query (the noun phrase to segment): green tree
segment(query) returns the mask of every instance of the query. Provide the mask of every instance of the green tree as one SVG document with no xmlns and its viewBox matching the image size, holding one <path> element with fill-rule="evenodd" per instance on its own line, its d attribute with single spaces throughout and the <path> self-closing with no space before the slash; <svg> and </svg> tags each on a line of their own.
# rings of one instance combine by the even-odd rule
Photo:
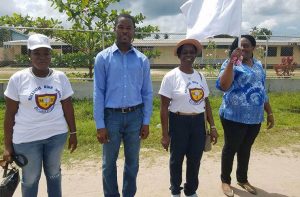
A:
<svg viewBox="0 0 300 197">
<path fill-rule="evenodd" d="M 53 36 L 53 32 L 52 30 L 42 29 L 37 29 L 33 30 L 33 28 L 62 28 L 61 24 L 62 22 L 58 20 L 50 18 L 51 19 L 46 19 L 46 17 L 39 17 L 35 18 L 28 16 L 30 15 L 23 16 L 22 14 L 14 13 L 13 12 L 12 16 L 5 15 L 0 17 L 0 26 L 4 26 L 23 27 L 32 27 L 30 28 L 19 29 L 22 33 L 27 34 L 31 31 L 34 31 L 38 33 L 42 33 L 46 35 L 51 37 Z"/>
<path fill-rule="evenodd" d="M 27 15 L 25 16 L 15 13 L 11 16 L 6 16 L 0 17 L 0 25 L 8 25 L 16 27 L 25 27 L 46 28 L 48 29 L 40 29 L 24 28 L 23 33 L 28 33 L 31 31 L 41 33 L 54 38 L 72 46 L 75 50 L 84 53 L 85 57 L 80 53 L 80 57 L 84 58 L 88 65 L 85 66 L 89 68 L 89 76 L 93 77 L 93 65 L 95 54 L 113 43 L 115 39 L 115 35 L 109 32 L 113 31 L 115 18 L 121 13 L 126 13 L 130 14 L 132 12 L 122 9 L 119 14 L 117 10 L 109 10 L 108 8 L 111 4 L 120 2 L 120 0 L 48 0 L 55 9 L 62 13 L 65 13 L 68 17 L 67 19 L 71 25 L 72 31 L 68 31 L 62 30 L 62 22 L 51 18 L 49 19 L 39 17 L 35 19 Z M 149 26 L 137 27 L 135 32 L 141 32 L 134 36 L 138 39 L 142 39 L 151 35 L 151 33 L 160 31 L 157 26 L 147 25 Z M 134 16 L 137 25 L 141 24 L 146 17 L 140 13 Z M 155 58 L 158 53 L 154 52 L 149 57 Z M 60 28 L 56 31 L 47 28 Z"/>
<path fill-rule="evenodd" d="M 270 39 L 271 35 L 272 35 L 272 31 L 266 28 L 259 28 L 255 26 L 252 29 L 251 27 L 250 34 L 253 36 L 257 39 L 260 40 L 265 40 Z"/>
<path fill-rule="evenodd" d="M 156 39 L 160 39 L 160 35 L 159 34 L 155 34 L 154 38 Z"/>
<path fill-rule="evenodd" d="M 218 35 L 214 36 L 214 38 L 232 38 L 234 37 L 229 35 L 223 34 Z"/>
<path fill-rule="evenodd" d="M 3 42 L 11 40 L 11 32 L 10 34 L 9 30 L 2 28 L 0 28 L 0 47 L 3 47 Z"/>
<path fill-rule="evenodd" d="M 215 63 L 216 56 L 216 52 L 217 46 L 214 40 L 209 39 L 209 41 L 207 45 L 204 50 L 205 54 L 205 56 L 203 57 L 205 65 L 205 69 L 207 73 L 207 75 L 211 77 L 216 76 L 219 72 L 219 65 Z"/>
<path fill-rule="evenodd" d="M 88 60 L 89 76 L 92 77 L 93 73 L 93 58 L 101 49 L 113 44 L 115 35 L 107 33 L 103 34 L 105 32 L 112 31 L 114 27 L 114 22 L 118 14 L 119 14 L 117 10 L 109 10 L 108 7 L 111 4 L 116 3 L 121 1 L 119 0 L 70 0 L 66 1 L 60 0 L 47 0 L 53 3 L 51 6 L 59 10 L 59 12 L 67 14 L 68 18 L 67 20 L 72 23 L 72 29 L 76 31 L 66 33 L 62 33 L 58 35 L 61 40 L 71 45 L 76 48 L 80 51 L 86 54 Z M 144 27 L 137 27 L 136 32 L 145 32 L 149 34 L 139 34 L 135 37 L 139 38 L 143 38 L 148 35 L 152 32 L 158 31 L 158 27 L 149 25 Z M 134 16 L 137 25 L 141 23 L 146 18 L 141 13 Z M 125 13 L 129 14 L 132 12 L 122 9 L 119 13 Z M 82 32 L 82 30 L 89 30 L 89 32 Z"/>
</svg>

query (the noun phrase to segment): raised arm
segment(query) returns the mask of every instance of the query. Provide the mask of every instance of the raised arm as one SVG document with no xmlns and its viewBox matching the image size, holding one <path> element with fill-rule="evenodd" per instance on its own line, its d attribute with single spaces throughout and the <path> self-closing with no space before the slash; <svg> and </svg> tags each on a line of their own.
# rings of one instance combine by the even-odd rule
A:
<svg viewBox="0 0 300 197">
<path fill-rule="evenodd" d="M 240 61 L 242 57 L 241 56 L 242 52 L 240 48 L 236 48 L 232 53 L 230 59 L 227 64 L 223 72 L 220 77 L 220 86 L 223 91 L 226 91 L 230 88 L 234 78 L 234 74 L 233 69 L 234 65 L 238 63 L 237 62 L 239 59 Z"/>
</svg>

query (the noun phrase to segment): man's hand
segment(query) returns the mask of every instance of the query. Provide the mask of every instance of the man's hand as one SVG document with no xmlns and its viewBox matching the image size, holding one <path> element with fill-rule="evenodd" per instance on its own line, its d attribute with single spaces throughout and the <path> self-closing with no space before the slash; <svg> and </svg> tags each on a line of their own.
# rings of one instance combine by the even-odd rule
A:
<svg viewBox="0 0 300 197">
<path fill-rule="evenodd" d="M 100 128 L 102 129 L 97 129 L 97 137 L 98 141 L 102 144 L 107 143 L 109 142 L 109 138 L 107 129 L 105 128 Z"/>
<path fill-rule="evenodd" d="M 149 125 L 143 125 L 140 131 L 140 138 L 142 139 L 146 139 L 148 137 L 149 133 Z"/>
</svg>

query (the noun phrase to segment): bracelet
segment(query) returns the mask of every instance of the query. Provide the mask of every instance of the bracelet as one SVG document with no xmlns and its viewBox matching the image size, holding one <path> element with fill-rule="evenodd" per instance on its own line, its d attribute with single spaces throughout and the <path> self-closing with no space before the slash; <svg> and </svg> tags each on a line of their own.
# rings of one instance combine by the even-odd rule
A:
<svg viewBox="0 0 300 197">
<path fill-rule="evenodd" d="M 216 126 L 211 126 L 210 129 L 216 129 Z"/>
<path fill-rule="evenodd" d="M 78 133 L 75 131 L 75 132 L 71 132 L 69 133 L 70 135 Z"/>
<path fill-rule="evenodd" d="M 273 113 L 271 113 L 266 116 L 273 116 Z"/>
</svg>

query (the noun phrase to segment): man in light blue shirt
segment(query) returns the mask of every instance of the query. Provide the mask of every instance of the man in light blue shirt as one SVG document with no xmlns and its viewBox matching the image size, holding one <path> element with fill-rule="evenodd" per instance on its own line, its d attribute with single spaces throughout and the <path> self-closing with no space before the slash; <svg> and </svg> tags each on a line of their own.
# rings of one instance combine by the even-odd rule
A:
<svg viewBox="0 0 300 197">
<path fill-rule="evenodd" d="M 123 141 L 125 159 L 122 196 L 127 197 L 133 197 L 136 192 L 136 181 L 139 165 L 139 160 L 140 140 L 148 138 L 150 118 L 152 113 L 152 103 L 153 95 L 149 61 L 147 57 L 136 49 L 131 44 L 134 36 L 135 24 L 133 16 L 122 14 L 117 17 L 115 23 L 116 43 L 110 47 L 100 52 L 96 57 L 94 71 L 94 117 L 96 124 L 98 141 L 103 145 L 103 162 L 102 166 L 103 186 L 105 197 L 119 197 L 120 194 L 118 190 L 116 160 L 117 160 L 121 141 Z"/>
</svg>

